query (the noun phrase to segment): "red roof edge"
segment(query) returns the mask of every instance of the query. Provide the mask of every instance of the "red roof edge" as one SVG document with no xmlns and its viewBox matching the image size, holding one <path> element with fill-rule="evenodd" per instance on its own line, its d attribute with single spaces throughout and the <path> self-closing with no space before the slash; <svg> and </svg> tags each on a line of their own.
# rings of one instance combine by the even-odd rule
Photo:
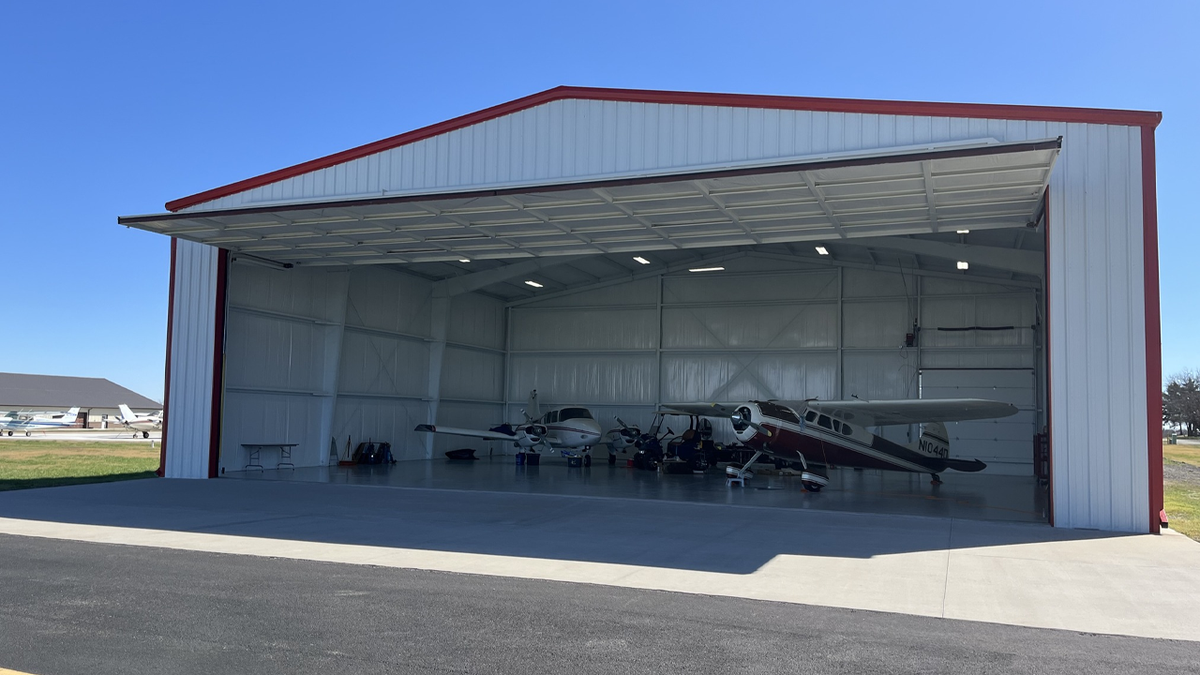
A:
<svg viewBox="0 0 1200 675">
<path fill-rule="evenodd" d="M 164 205 L 168 211 L 175 211 L 401 146 L 557 100 L 578 99 L 602 101 L 760 108 L 804 111 L 999 119 L 1157 127 L 1162 117 L 1160 112 L 1059 107 L 802 97 L 561 86 L 418 129 L 172 201 Z"/>
</svg>

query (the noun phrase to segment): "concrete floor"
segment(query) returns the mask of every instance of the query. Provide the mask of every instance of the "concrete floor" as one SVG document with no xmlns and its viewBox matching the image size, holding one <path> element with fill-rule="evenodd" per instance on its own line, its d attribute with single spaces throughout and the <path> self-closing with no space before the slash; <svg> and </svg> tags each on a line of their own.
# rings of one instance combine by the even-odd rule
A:
<svg viewBox="0 0 1200 675">
<path fill-rule="evenodd" d="M 0 534 L 392 568 L 416 569 L 776 601 L 1080 631 L 1200 641 L 1200 544 L 1170 532 L 1160 536 L 1060 530 L 1037 524 L 852 513 L 825 510 L 492 491 L 372 487 L 293 481 L 153 479 L 0 493 Z"/>
<path fill-rule="evenodd" d="M 977 520 L 1041 523 L 1048 521 L 1046 492 L 1033 477 L 944 472 L 942 486 L 931 486 L 928 475 L 876 470 L 836 469 L 830 472 L 830 485 L 818 493 L 804 492 L 798 476 L 758 475 L 742 487 L 727 487 L 722 469 L 714 469 L 700 475 L 668 475 L 625 467 L 624 455 L 617 466 L 607 464 L 606 453 L 601 453 L 590 468 L 567 467 L 565 458 L 545 456 L 540 466 L 517 466 L 513 456 L 498 456 L 471 461 L 439 459 L 401 462 L 391 465 L 257 470 L 227 473 L 225 478 L 235 478 L 382 486 L 657 500 L 715 504 L 959 518 Z"/>
</svg>

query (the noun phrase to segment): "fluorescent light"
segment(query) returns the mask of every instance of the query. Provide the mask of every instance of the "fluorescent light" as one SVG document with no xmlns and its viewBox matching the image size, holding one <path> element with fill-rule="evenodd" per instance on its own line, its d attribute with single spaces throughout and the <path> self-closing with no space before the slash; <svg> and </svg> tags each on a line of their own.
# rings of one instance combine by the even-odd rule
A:
<svg viewBox="0 0 1200 675">
<path fill-rule="evenodd" d="M 818 254 L 824 256 L 829 254 L 827 248 L 821 245 L 819 245 L 814 248 Z"/>
<path fill-rule="evenodd" d="M 637 262 L 641 264 L 646 265 L 651 264 L 650 261 L 640 256 L 635 256 L 633 259 Z"/>
<path fill-rule="evenodd" d="M 962 270 L 967 270 L 969 267 L 969 263 L 965 261 L 957 261 L 957 269 Z"/>
<path fill-rule="evenodd" d="M 962 235 L 969 234 L 971 230 L 967 229 L 960 229 L 955 231 L 957 232 L 955 233 Z"/>
<path fill-rule="evenodd" d="M 690 268 L 689 272 L 697 273 L 698 272 L 702 272 L 723 271 L 725 268 L 721 266 L 715 267 Z"/>
<path fill-rule="evenodd" d="M 468 263 L 472 262 L 467 258 L 463 258 L 458 260 L 461 263 Z"/>
<path fill-rule="evenodd" d="M 532 280 L 525 280 L 524 283 L 532 287 L 538 288 L 542 288 L 543 284 L 537 282 Z"/>
</svg>

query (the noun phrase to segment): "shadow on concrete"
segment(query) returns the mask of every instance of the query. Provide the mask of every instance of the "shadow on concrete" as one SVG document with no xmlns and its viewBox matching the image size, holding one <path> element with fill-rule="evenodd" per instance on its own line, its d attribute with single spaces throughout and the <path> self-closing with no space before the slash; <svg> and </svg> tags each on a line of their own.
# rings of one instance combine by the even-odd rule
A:
<svg viewBox="0 0 1200 675">
<path fill-rule="evenodd" d="M 706 503 L 655 498 L 601 498 L 585 495 L 429 487 L 403 488 L 370 480 L 382 472 L 358 471 L 359 484 L 289 480 L 148 480 L 0 493 L 0 517 L 317 542 L 610 563 L 748 575 L 778 555 L 860 558 L 912 552 L 1118 537 L 1117 533 L 1056 529 L 1040 524 L 977 521 L 946 517 L 854 513 L 739 503 Z M 546 484 L 583 479 L 552 475 Z M 541 475 L 556 474 L 559 467 L 540 467 Z"/>
</svg>

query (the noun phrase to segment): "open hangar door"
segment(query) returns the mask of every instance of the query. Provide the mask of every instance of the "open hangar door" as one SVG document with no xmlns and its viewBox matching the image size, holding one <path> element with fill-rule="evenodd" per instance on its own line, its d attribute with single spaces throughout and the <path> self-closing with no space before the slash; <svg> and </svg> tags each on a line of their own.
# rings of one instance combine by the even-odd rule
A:
<svg viewBox="0 0 1200 675">
<path fill-rule="evenodd" d="M 588 405 L 606 425 L 611 414 L 646 426 L 660 403 L 781 398 L 892 399 L 918 396 L 920 368 L 948 363 L 973 369 L 1012 362 L 1029 344 L 909 345 L 906 336 L 920 326 L 928 303 L 977 303 L 989 312 L 1018 311 L 1033 325 L 1044 257 L 1037 225 L 1059 141 L 981 142 L 755 165 L 687 173 L 527 188 L 281 204 L 125 218 L 121 222 L 233 251 L 228 273 L 220 452 L 222 469 L 244 468 L 246 443 L 297 441 L 297 469 L 326 470 L 343 440 L 389 439 L 399 459 L 432 460 L 447 448 L 481 444 L 413 433 L 419 423 L 479 428 L 514 419 L 531 388 L 547 403 Z M 893 489 L 882 477 L 874 484 L 845 485 L 830 507 L 867 508 L 853 496 Z"/>
</svg>

